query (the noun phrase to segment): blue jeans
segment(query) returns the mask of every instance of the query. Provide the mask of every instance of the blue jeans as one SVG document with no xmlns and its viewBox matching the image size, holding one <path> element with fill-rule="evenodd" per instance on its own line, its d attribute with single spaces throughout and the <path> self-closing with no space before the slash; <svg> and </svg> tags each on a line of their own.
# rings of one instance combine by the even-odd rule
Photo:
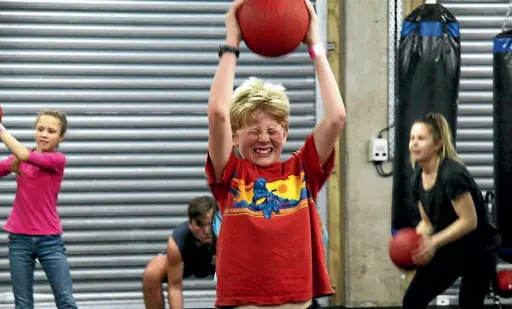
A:
<svg viewBox="0 0 512 309">
<path fill-rule="evenodd" d="M 41 265 L 50 283 L 55 299 L 56 305 L 58 309 L 76 309 L 77 307 L 73 296 L 72 287 L 72 282 L 66 252 L 63 241 L 60 235 L 42 236 L 38 236 L 15 234 L 9 234 L 9 262 L 13 292 L 15 300 L 15 309 L 34 309 L 33 287 L 35 263 L 36 257 Z"/>
</svg>

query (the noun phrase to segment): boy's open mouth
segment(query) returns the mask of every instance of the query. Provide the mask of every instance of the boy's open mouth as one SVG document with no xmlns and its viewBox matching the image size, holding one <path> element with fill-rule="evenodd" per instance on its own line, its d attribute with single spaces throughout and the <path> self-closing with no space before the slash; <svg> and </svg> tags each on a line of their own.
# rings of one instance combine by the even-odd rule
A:
<svg viewBox="0 0 512 309">
<path fill-rule="evenodd" d="M 266 155 L 270 154 L 273 150 L 273 149 L 269 147 L 267 148 L 257 148 L 253 149 L 254 152 L 261 155 Z"/>
</svg>

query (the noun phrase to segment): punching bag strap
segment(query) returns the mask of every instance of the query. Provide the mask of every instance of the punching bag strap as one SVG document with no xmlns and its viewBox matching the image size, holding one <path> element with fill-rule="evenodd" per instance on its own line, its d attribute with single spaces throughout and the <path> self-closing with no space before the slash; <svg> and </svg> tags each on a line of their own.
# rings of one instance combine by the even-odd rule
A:
<svg viewBox="0 0 512 309">
<path fill-rule="evenodd" d="M 420 11 L 418 14 L 414 19 L 415 25 L 415 29 L 412 34 L 414 35 L 412 36 L 420 36 L 420 25 L 422 20 L 422 16 L 424 12 L 424 5 L 420 6 Z"/>
<path fill-rule="evenodd" d="M 432 14 L 434 18 L 434 20 L 438 21 L 440 23 L 442 30 L 442 36 L 444 37 L 448 36 L 447 22 L 446 18 L 442 12 L 441 7 L 439 4 L 435 4 L 435 2 L 433 3 L 435 8 L 436 9 L 432 10 Z"/>
<path fill-rule="evenodd" d="M 423 20 L 423 16 L 427 15 L 429 13 L 433 15 L 433 20 L 437 21 L 440 23 L 442 30 L 442 36 L 445 37 L 448 35 L 448 30 L 446 25 L 447 23 L 445 18 L 441 12 L 438 5 L 434 1 L 435 9 L 430 8 L 428 13 L 427 12 L 426 4 L 428 4 L 427 2 L 419 7 L 417 16 L 414 19 L 415 25 L 415 29 L 412 34 L 416 38 L 421 35 L 421 29 L 420 31 L 421 23 Z"/>
</svg>

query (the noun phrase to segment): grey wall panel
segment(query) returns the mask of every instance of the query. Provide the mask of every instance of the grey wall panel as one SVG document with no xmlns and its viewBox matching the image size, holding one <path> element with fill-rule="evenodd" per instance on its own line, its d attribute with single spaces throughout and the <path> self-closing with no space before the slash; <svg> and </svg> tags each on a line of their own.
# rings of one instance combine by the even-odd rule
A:
<svg viewBox="0 0 512 309">
<path fill-rule="evenodd" d="M 453 13 L 460 22 L 461 30 L 462 59 L 459 98 L 458 127 L 457 148 L 469 168 L 473 173 L 483 190 L 491 189 L 493 173 L 492 162 L 493 155 L 492 134 L 493 129 L 492 108 L 492 78 L 493 74 L 492 63 L 492 41 L 494 36 L 499 33 L 509 4 L 502 1 L 477 1 L 441 0 L 440 3 Z"/>
<path fill-rule="evenodd" d="M 68 112 L 70 128 L 66 139 L 59 147 L 69 158 L 59 202 L 76 298 L 81 302 L 112 304 L 117 301 L 141 303 L 141 274 L 147 262 L 166 247 L 167 239 L 175 227 L 186 219 L 187 202 L 197 195 L 208 194 L 204 171 L 208 132 L 206 111 L 210 84 L 218 62 L 217 47 L 225 41 L 224 16 L 231 0 L 146 1 L 24 0 L 3 0 L 0 6 L 0 103 L 5 113 L 3 120 L 6 127 L 28 147 L 33 147 L 33 127 L 37 112 L 42 108 L 57 108 Z M 276 59 L 264 59 L 252 53 L 242 44 L 235 85 L 250 76 L 258 76 L 284 83 L 293 104 L 289 140 L 285 148 L 285 156 L 298 149 L 315 124 L 315 82 L 314 69 L 304 46 L 289 56 Z M 212 278 L 185 280 L 185 294 L 188 307 L 211 305 L 215 297 L 215 288 Z M 0 306 L 12 304 L 7 255 L 7 239 L 4 233 L 0 240 Z M 4 177 L 0 192 L 0 224 L 4 224 L 10 212 L 15 190 L 14 176 Z M 53 295 L 40 266 L 36 270 L 35 298 L 39 305 L 53 303 Z M 5 158 L 9 153 L 0 146 L 0 155 Z"/>
</svg>

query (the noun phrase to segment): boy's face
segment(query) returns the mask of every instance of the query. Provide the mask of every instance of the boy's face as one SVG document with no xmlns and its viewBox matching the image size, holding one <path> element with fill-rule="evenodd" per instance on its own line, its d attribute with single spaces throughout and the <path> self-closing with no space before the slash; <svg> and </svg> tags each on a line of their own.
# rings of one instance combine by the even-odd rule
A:
<svg viewBox="0 0 512 309">
<path fill-rule="evenodd" d="M 272 116 L 264 112 L 260 111 L 253 114 L 251 120 L 247 125 L 236 132 L 233 139 L 235 146 L 238 146 L 241 156 L 256 165 L 263 167 L 271 165 L 279 160 L 285 143 L 287 138 L 287 133 L 283 126 L 276 121 Z"/>
</svg>

